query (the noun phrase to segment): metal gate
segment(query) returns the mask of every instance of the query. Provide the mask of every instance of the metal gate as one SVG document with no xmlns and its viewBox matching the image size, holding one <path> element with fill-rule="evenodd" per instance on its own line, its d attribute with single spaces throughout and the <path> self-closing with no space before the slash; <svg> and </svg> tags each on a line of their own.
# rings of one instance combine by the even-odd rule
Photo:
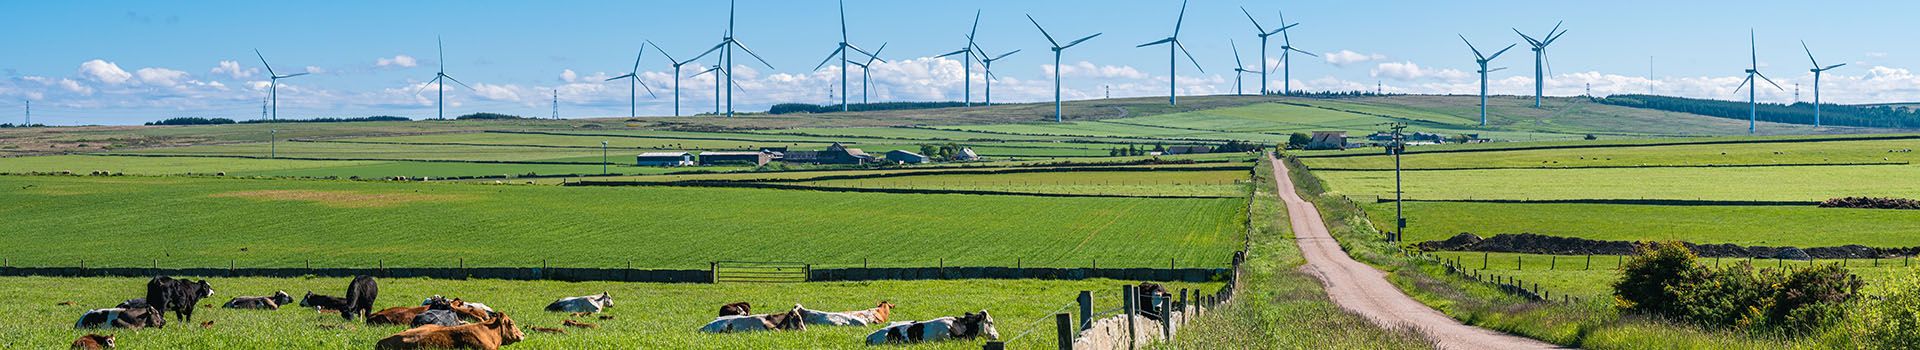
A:
<svg viewBox="0 0 1920 350">
<path fill-rule="evenodd" d="M 810 264 L 787 262 L 718 261 L 710 263 L 714 283 L 799 283 L 808 281 L 811 269 Z"/>
</svg>

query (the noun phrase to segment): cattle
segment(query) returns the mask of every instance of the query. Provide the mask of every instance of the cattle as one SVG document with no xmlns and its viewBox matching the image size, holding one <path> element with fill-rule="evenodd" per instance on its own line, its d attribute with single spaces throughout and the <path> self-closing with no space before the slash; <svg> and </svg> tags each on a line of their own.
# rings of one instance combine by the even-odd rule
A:
<svg viewBox="0 0 1920 350">
<path fill-rule="evenodd" d="M 784 331 L 799 331 L 805 329 L 805 323 L 798 307 L 785 313 L 765 315 L 732 315 L 718 317 L 706 325 L 700 328 L 700 332 L 713 333 L 725 333 L 779 330 Z"/>
<path fill-rule="evenodd" d="M 1147 282 L 1142 282 L 1136 287 L 1137 295 L 1137 302 L 1135 303 L 1141 316 L 1151 320 L 1159 321 L 1164 319 L 1161 310 L 1163 306 L 1172 302 L 1172 295 L 1165 287 L 1158 284 Z"/>
<path fill-rule="evenodd" d="M 292 298 L 284 291 L 278 291 L 270 296 L 245 296 L 235 297 L 221 307 L 227 308 L 248 309 L 260 309 L 277 310 L 283 305 L 292 304 Z"/>
<path fill-rule="evenodd" d="M 451 327 L 461 325 L 461 315 L 453 311 L 453 307 L 452 303 L 444 298 L 429 298 L 430 305 L 425 306 L 426 310 L 412 317 L 409 323 L 411 327 L 417 327 L 429 324 Z"/>
<path fill-rule="evenodd" d="M 364 317 L 370 316 L 374 304 L 377 299 L 378 287 L 373 277 L 361 275 L 354 278 L 350 283 L 345 295 L 346 306 L 341 311 L 342 317 L 348 320 L 352 320 L 357 315 Z"/>
<path fill-rule="evenodd" d="M 215 292 L 207 281 L 203 280 L 192 282 L 184 280 L 176 280 L 166 276 L 159 276 L 149 280 L 145 301 L 154 309 L 162 312 L 173 311 L 177 319 L 191 322 L 193 311 L 201 299 L 212 296 Z"/>
<path fill-rule="evenodd" d="M 436 302 L 447 302 L 450 306 L 450 310 L 456 313 L 465 320 L 477 322 L 488 320 L 488 314 L 496 312 L 495 310 L 485 304 L 473 302 L 466 302 L 459 298 L 455 298 L 449 301 L 444 297 L 439 295 L 435 295 L 424 300 L 420 306 L 430 306 Z"/>
<path fill-rule="evenodd" d="M 86 312 L 75 324 L 75 329 L 103 329 L 116 328 L 135 329 L 147 327 L 163 328 L 166 322 L 163 312 L 151 307 L 141 307 L 137 308 L 119 308 L 97 309 Z"/>
<path fill-rule="evenodd" d="M 551 303 L 546 307 L 546 311 L 557 312 L 579 312 L 596 313 L 601 312 L 605 309 L 614 305 L 613 300 L 608 293 L 604 292 L 599 295 L 562 298 Z"/>
<path fill-rule="evenodd" d="M 393 307 L 372 313 L 365 318 L 365 322 L 370 325 L 375 324 L 410 325 L 416 316 L 428 311 L 429 307 L 422 306 L 420 307 Z"/>
<path fill-rule="evenodd" d="M 894 305 L 886 301 L 881 301 L 876 307 L 863 310 L 843 312 L 826 312 L 806 309 L 798 304 L 795 308 L 801 312 L 805 323 L 816 325 L 841 326 L 864 326 L 885 324 L 890 316 L 890 312 Z"/>
<path fill-rule="evenodd" d="M 384 349 L 465 348 L 491 350 L 523 340 L 525 336 L 509 317 L 496 313 L 489 315 L 490 321 L 450 327 L 435 325 L 427 325 L 403 331 L 381 340 L 376 345 L 375 349 Z"/>
<path fill-rule="evenodd" d="M 338 312 L 347 308 L 347 301 L 343 298 L 317 294 L 308 291 L 306 295 L 301 300 L 299 304 L 302 307 L 310 307 L 323 312 Z"/>
<path fill-rule="evenodd" d="M 114 335 L 86 334 L 76 339 L 71 345 L 70 349 L 98 350 L 103 349 L 111 349 L 115 348 Z"/>
<path fill-rule="evenodd" d="M 896 322 L 872 333 L 867 338 L 867 344 L 874 345 L 926 342 L 953 339 L 960 339 L 964 340 L 985 337 L 990 340 L 999 340 L 999 335 L 994 326 L 994 321 L 985 309 L 977 313 L 967 313 L 961 317 L 948 317 L 919 322 Z"/>
<path fill-rule="evenodd" d="M 722 306 L 719 311 L 718 316 L 726 316 L 747 315 L 751 314 L 751 305 L 747 302 L 736 302 L 728 304 Z"/>
</svg>

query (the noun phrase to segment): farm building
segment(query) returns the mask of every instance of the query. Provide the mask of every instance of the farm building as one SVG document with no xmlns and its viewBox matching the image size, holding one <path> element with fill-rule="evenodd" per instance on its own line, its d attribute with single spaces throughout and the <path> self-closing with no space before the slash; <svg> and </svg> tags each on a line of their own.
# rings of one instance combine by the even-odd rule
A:
<svg viewBox="0 0 1920 350">
<path fill-rule="evenodd" d="M 791 163 L 838 164 L 864 164 L 876 158 L 857 148 L 848 148 L 836 141 L 823 151 L 789 151 L 784 154 L 783 161 Z"/>
<path fill-rule="evenodd" d="M 1178 145 L 1167 147 L 1163 153 L 1167 155 L 1194 154 L 1212 153 L 1212 147 L 1203 145 Z"/>
<path fill-rule="evenodd" d="M 913 152 L 901 150 L 893 150 L 885 154 L 885 159 L 895 162 L 910 164 L 921 164 L 929 162 L 929 157 Z"/>
<path fill-rule="evenodd" d="M 1314 131 L 1310 142 L 1306 145 L 1306 149 L 1311 150 L 1321 150 L 1344 149 L 1347 147 L 1348 137 L 1344 131 Z"/>
<path fill-rule="evenodd" d="M 687 152 L 650 152 L 639 154 L 636 158 L 636 166 L 661 166 L 665 167 L 684 166 L 691 166 L 695 164 L 693 153 Z"/>
<path fill-rule="evenodd" d="M 764 165 L 772 160 L 772 154 L 767 152 L 702 152 L 699 158 L 699 165 L 708 166 L 724 164 L 750 164 L 756 166 L 760 166 Z"/>
<path fill-rule="evenodd" d="M 960 151 L 953 155 L 953 160 L 958 161 L 976 161 L 981 158 L 970 148 L 963 147 Z"/>
</svg>

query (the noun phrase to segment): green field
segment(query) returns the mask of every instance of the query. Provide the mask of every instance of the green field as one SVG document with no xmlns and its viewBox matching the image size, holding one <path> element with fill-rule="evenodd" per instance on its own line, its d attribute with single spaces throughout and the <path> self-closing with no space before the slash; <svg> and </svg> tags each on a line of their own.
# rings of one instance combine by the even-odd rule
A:
<svg viewBox="0 0 1920 350">
<path fill-rule="evenodd" d="M 600 174 L 604 168 L 598 164 L 518 164 L 400 161 L 340 161 L 207 157 L 72 156 L 0 158 L 0 173 L 19 173 L 71 171 L 84 174 L 96 171 L 105 171 L 130 175 L 169 175 L 192 174 L 206 175 L 224 173 L 228 176 L 379 178 L 398 176 L 420 177 L 489 176 L 536 174 Z M 639 167 L 624 163 L 610 166 L 608 171 L 617 174 L 660 174 L 688 169 Z M 700 170 L 721 171 L 747 169 L 743 167 L 707 167 Z"/>
<path fill-rule="evenodd" d="M 1463 252 L 1437 252 L 1433 255 L 1457 261 L 1465 268 L 1487 274 L 1516 278 L 1526 281 L 1529 287 L 1535 283 L 1557 295 L 1564 293 L 1577 297 L 1600 301 L 1610 300 L 1612 293 L 1611 284 L 1619 279 L 1620 275 L 1616 268 L 1626 257 L 1607 255 L 1594 255 L 1589 268 L 1587 256 L 1561 256 L 1530 254 Z M 1884 281 L 1897 274 L 1920 270 L 1920 262 L 1909 259 L 1882 259 L 1877 262 L 1871 259 L 1774 260 L 1770 259 L 1701 258 L 1700 263 L 1712 266 L 1726 266 L 1749 261 L 1757 268 L 1805 267 L 1812 265 L 1843 265 L 1871 286 Z"/>
<path fill-rule="evenodd" d="M 1890 140 L 1686 145 L 1647 147 L 1524 150 L 1493 152 L 1447 153 L 1409 153 L 1402 156 L 1402 167 L 1406 169 L 1444 169 L 1534 167 L 1545 168 L 1733 165 L 1756 165 L 1920 162 L 1920 153 L 1901 151 L 1920 148 L 1920 139 Z M 1307 164 L 1316 168 L 1361 169 L 1393 169 L 1393 157 L 1380 156 L 1327 158 L 1302 158 Z"/>
<path fill-rule="evenodd" d="M 843 180 L 811 181 L 794 183 L 802 185 L 833 187 L 933 189 L 995 191 L 1030 193 L 1103 194 L 1155 196 L 1195 196 L 1244 197 L 1247 191 L 1248 171 L 1091 171 L 964 175 L 925 175 Z"/>
<path fill-rule="evenodd" d="M 1758 168 L 1677 168 L 1519 169 L 1403 172 L 1406 198 L 1431 200 L 1452 199 L 1552 200 L 1565 199 L 1656 199 L 1691 200 L 1817 201 L 1848 196 L 1910 197 L 1920 192 L 1920 181 L 1904 181 L 1920 175 L 1920 165 L 1881 166 L 1764 167 Z M 1392 198 L 1394 171 L 1322 171 L 1317 173 L 1329 182 L 1334 191 L 1371 200 L 1375 196 Z"/>
<path fill-rule="evenodd" d="M 412 306 L 430 295 L 444 295 L 484 303 L 514 319 L 528 338 L 510 349 L 659 348 L 692 349 L 793 348 L 865 349 L 864 337 L 878 327 L 809 327 L 806 331 L 716 335 L 697 332 L 697 328 L 711 320 L 720 305 L 740 301 L 752 302 L 755 312 L 778 311 L 798 303 L 811 309 L 841 311 L 869 308 L 883 299 L 896 304 L 892 320 L 921 320 L 986 310 L 995 317 L 997 331 L 1007 340 L 1032 330 L 1031 334 L 1008 343 L 1009 348 L 1042 348 L 1054 342 L 1052 312 L 1071 304 L 1080 290 L 1094 291 L 1096 306 L 1119 305 L 1118 288 L 1131 282 L 1108 280 L 1058 281 L 1018 280 L 935 281 L 775 284 L 679 284 L 473 280 L 381 279 L 378 307 Z M 171 321 L 165 329 L 95 332 L 116 334 L 118 346 L 130 349 L 218 348 L 225 349 L 367 348 L 380 339 L 403 330 L 405 326 L 371 326 L 296 307 L 272 311 L 200 307 L 193 320 L 215 322 L 209 329 Z M 9 296 L 0 313 L 10 321 L 0 325 L 0 348 L 61 348 L 86 331 L 72 329 L 73 322 L 88 309 L 108 307 L 144 294 L 144 278 L 8 278 L 0 278 L 0 292 Z M 266 295 L 282 289 L 298 297 L 308 290 L 338 296 L 348 280 L 337 278 L 210 278 L 217 295 L 202 303 L 217 305 L 235 295 Z M 615 319 L 575 318 L 602 326 L 598 329 L 577 329 L 560 326 L 567 314 L 541 311 L 548 302 L 561 297 L 604 293 L 614 296 L 616 304 L 605 313 Z M 981 341 L 913 345 L 913 349 L 979 349 Z M 1213 291 L 1221 284 L 1167 283 L 1168 287 Z M 569 329 L 570 334 L 550 334 L 531 331 L 532 326 Z M 75 301 L 78 306 L 58 306 L 62 301 Z"/>
<path fill-rule="evenodd" d="M 1904 247 L 1920 245 L 1920 228 L 1911 223 L 1920 222 L 1920 211 L 1829 208 L 1793 206 L 1689 206 L 1590 204 L 1533 204 L 1410 202 L 1404 208 L 1411 224 L 1405 237 L 1410 242 L 1442 240 L 1463 232 L 1489 237 L 1500 234 L 1534 233 L 1543 235 L 1617 241 L 1684 241 L 1703 244 L 1727 243 L 1751 246 L 1817 247 L 1856 244 L 1877 247 Z M 1394 216 L 1392 202 L 1364 205 L 1373 222 L 1390 225 Z"/>
<path fill-rule="evenodd" d="M 0 253 L 17 266 L 52 265 L 143 266 L 224 266 L 231 260 L 242 266 L 300 266 L 309 259 L 317 266 L 368 266 L 379 260 L 390 266 L 453 266 L 463 257 L 468 266 L 537 266 L 544 260 L 556 266 L 610 267 L 632 262 L 636 267 L 703 268 L 712 260 L 800 261 L 826 265 L 870 263 L 891 266 L 987 266 L 1086 266 L 1098 258 L 1101 267 L 1162 266 L 1171 258 L 1189 265 L 1222 266 L 1239 243 L 1246 199 L 1049 198 L 1014 196 L 860 194 L 798 191 L 694 188 L 615 188 L 187 178 L 17 176 L 0 178 L 0 200 L 13 204 L 0 209 L 10 223 Z"/>
</svg>

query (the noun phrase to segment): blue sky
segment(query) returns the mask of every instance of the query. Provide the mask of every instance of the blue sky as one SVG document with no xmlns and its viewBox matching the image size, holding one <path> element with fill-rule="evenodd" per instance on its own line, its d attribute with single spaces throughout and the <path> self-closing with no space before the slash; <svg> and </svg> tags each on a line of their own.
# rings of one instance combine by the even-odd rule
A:
<svg viewBox="0 0 1920 350">
<path fill-rule="evenodd" d="M 562 115 L 570 117 L 627 115 L 627 84 L 599 80 L 625 73 L 644 40 L 651 40 L 683 60 L 715 44 L 724 26 L 726 1 L 619 1 L 615 2 L 401 1 L 251 2 L 17 1 L 0 4 L 0 43 L 9 49 L 0 58 L 0 115 L 16 118 L 22 100 L 35 100 L 36 121 L 57 124 L 126 124 L 177 116 L 259 118 L 265 76 L 251 50 L 259 48 L 281 73 L 307 71 L 315 74 L 282 81 L 280 107 L 282 118 L 380 115 L 432 116 L 432 90 L 415 95 L 433 75 L 435 36 L 446 38 L 449 74 L 479 89 L 449 89 L 449 115 L 485 111 L 547 117 L 553 90 L 558 90 Z M 1295 89 L 1373 89 L 1377 83 L 1394 92 L 1472 94 L 1478 90 L 1471 54 L 1455 35 L 1463 34 L 1487 51 L 1521 41 L 1511 26 L 1534 35 L 1563 19 L 1571 33 L 1550 49 L 1549 95 L 1578 95 L 1589 82 L 1598 94 L 1648 92 L 1733 100 L 1747 57 L 1747 28 L 1758 29 L 1761 69 L 1787 90 L 1761 89 L 1763 101 L 1792 102 L 1795 82 L 1805 85 L 1801 100 L 1811 100 L 1811 74 L 1798 40 L 1807 40 L 1825 64 L 1849 63 L 1823 77 L 1824 99 L 1834 103 L 1920 101 L 1920 77 L 1910 72 L 1920 49 L 1880 40 L 1914 30 L 1910 17 L 1920 3 L 1884 1 L 1641 1 L 1587 2 L 1491 1 L 1197 1 L 1192 2 L 1182 39 L 1207 72 L 1196 72 L 1183 55 L 1179 75 L 1182 95 L 1230 93 L 1234 87 L 1228 38 L 1238 41 L 1248 68 L 1257 69 L 1257 38 L 1239 7 L 1244 6 L 1269 27 L 1279 23 L 1278 9 L 1295 22 L 1294 45 L 1323 57 L 1294 56 Z M 1100 97 L 1110 86 L 1115 97 L 1166 95 L 1168 66 L 1164 47 L 1134 48 L 1169 35 L 1180 3 L 1166 0 L 1056 1 L 847 1 L 852 43 L 871 50 L 889 43 L 873 73 L 873 101 L 960 100 L 962 78 L 959 60 L 928 58 L 961 47 L 975 9 L 984 10 L 979 45 L 991 51 L 1023 50 L 996 65 L 996 101 L 1041 101 L 1051 98 L 1051 58 L 1043 38 L 1022 15 L 1033 14 L 1057 36 L 1104 35 L 1066 53 L 1065 85 L 1069 99 Z M 811 70 L 839 41 L 833 0 L 741 0 L 738 36 L 777 69 L 755 65 L 739 69 L 738 110 L 758 110 L 779 102 L 827 103 L 830 85 L 837 91 L 838 67 Z M 640 70 L 659 97 L 640 94 L 640 115 L 672 114 L 672 71 L 660 53 L 648 49 Z M 1511 68 L 1492 75 L 1495 94 L 1527 94 L 1532 87 L 1532 55 L 1521 45 L 1494 63 Z M 711 77 L 681 79 L 683 113 L 712 110 Z M 974 100 L 982 98 L 981 70 L 975 66 Z M 859 69 L 854 68 L 854 97 L 859 97 Z"/>
</svg>

